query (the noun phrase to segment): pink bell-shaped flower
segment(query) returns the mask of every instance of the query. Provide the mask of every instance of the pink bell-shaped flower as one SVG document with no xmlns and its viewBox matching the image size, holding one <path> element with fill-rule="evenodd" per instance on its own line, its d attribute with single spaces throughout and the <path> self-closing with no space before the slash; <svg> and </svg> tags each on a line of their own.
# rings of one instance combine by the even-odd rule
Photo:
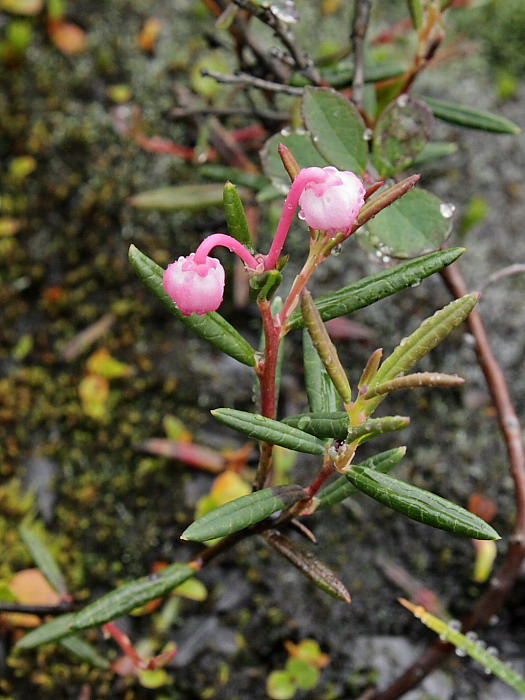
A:
<svg viewBox="0 0 525 700">
<path fill-rule="evenodd" d="M 325 182 L 308 182 L 299 199 L 301 210 L 299 217 L 305 220 L 310 227 L 332 233 L 340 232 L 347 233 L 352 228 L 363 205 L 366 190 L 362 181 L 352 171 L 340 171 L 334 167 L 329 166 L 322 169 L 326 176 Z"/>
<path fill-rule="evenodd" d="M 181 256 L 178 260 L 168 266 L 164 274 L 163 281 L 165 291 L 176 304 L 182 313 L 187 316 L 193 313 L 201 315 L 211 311 L 215 311 L 221 304 L 223 297 L 225 281 L 225 274 L 224 269 L 218 259 L 206 256 L 204 263 L 195 263 L 195 252 L 186 257 Z"/>
</svg>

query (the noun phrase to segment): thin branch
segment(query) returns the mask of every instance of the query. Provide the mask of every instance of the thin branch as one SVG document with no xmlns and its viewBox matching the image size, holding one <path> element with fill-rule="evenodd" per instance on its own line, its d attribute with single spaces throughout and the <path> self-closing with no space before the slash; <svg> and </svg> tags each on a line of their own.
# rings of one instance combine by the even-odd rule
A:
<svg viewBox="0 0 525 700">
<path fill-rule="evenodd" d="M 488 277 L 479 288 L 479 291 L 483 291 L 490 285 L 502 279 L 507 277 L 519 275 L 525 273 L 525 263 L 516 263 L 505 267 L 497 271 Z"/>
<path fill-rule="evenodd" d="M 364 48 L 364 41 L 370 17 L 371 4 L 371 0 L 355 0 L 355 11 L 351 37 L 354 56 L 354 73 L 352 85 L 352 100 L 357 107 L 362 107 L 364 96 L 364 63 L 365 59 Z"/>
<path fill-rule="evenodd" d="M 510 472 L 514 482 L 517 514 L 513 531 L 509 539 L 509 545 L 503 562 L 499 568 L 492 576 L 487 590 L 463 621 L 462 628 L 463 633 L 475 627 L 486 625 L 491 617 L 500 610 L 508 593 L 516 581 L 525 557 L 525 453 L 522 437 L 522 431 L 504 375 L 492 351 L 483 322 L 478 310 L 474 308 L 467 320 L 469 329 L 476 341 L 476 353 L 497 411 L 497 415 L 508 453 Z M 388 688 L 372 695 L 370 700 L 396 700 L 415 686 L 450 654 L 454 647 L 438 640 L 397 679 Z M 447 286 L 456 299 L 469 292 L 457 264 L 443 269 L 441 274 Z"/>
<path fill-rule="evenodd" d="M 230 75 L 207 69 L 202 69 L 201 74 L 206 77 L 210 77 L 221 83 L 239 85 L 243 87 L 253 87 L 262 90 L 294 96 L 302 96 L 303 92 L 303 88 L 290 86 L 254 77 L 246 73 L 239 73 L 235 75 Z"/>
<path fill-rule="evenodd" d="M 289 121 L 289 114 L 284 111 L 279 111 L 260 109 L 239 108 L 235 107 L 229 108 L 201 107 L 178 107 L 171 110 L 170 115 L 176 118 L 182 118 L 202 116 L 208 116 L 227 117 L 231 116 L 248 117 L 252 117 L 263 120 L 272 121 Z"/>
<path fill-rule="evenodd" d="M 237 6 L 249 12 L 271 28 L 290 54 L 298 71 L 311 81 L 316 85 L 322 85 L 323 81 L 312 60 L 306 52 L 297 44 L 295 36 L 289 24 L 280 19 L 277 14 L 273 12 L 271 7 L 256 5 L 249 0 L 232 0 Z"/>
</svg>

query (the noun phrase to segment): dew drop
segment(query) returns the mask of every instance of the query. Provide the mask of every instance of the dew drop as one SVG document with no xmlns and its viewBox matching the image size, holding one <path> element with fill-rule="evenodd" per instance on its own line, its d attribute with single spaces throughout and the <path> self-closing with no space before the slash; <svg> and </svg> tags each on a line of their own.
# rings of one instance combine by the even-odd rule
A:
<svg viewBox="0 0 525 700">
<path fill-rule="evenodd" d="M 277 18 L 286 23 L 297 23 L 299 16 L 294 0 L 278 0 L 270 6 L 271 11 Z"/>
<path fill-rule="evenodd" d="M 404 347 L 407 341 L 407 338 L 405 337 L 400 341 L 399 346 Z M 457 630 L 461 629 L 460 628 L 458 623 L 458 627 L 452 626 L 452 624 L 450 622 L 449 625 L 452 629 Z M 451 621 L 453 622 L 457 622 L 458 621 Z"/>
<path fill-rule="evenodd" d="M 440 212 L 443 217 L 447 219 L 449 219 L 453 216 L 456 209 L 455 205 L 451 203 L 446 203 L 444 202 L 440 204 Z"/>
<path fill-rule="evenodd" d="M 408 94 L 401 94 L 397 99 L 397 104 L 398 106 L 403 108 L 407 106 L 409 101 L 409 97 Z"/>
<path fill-rule="evenodd" d="M 280 132 L 282 136 L 290 136 L 292 132 L 290 128 L 289 127 L 285 127 Z"/>
<path fill-rule="evenodd" d="M 333 256 L 337 256 L 340 255 L 342 248 L 342 244 L 338 244 L 340 245 L 337 245 L 332 249 L 330 254 Z"/>
<path fill-rule="evenodd" d="M 499 655 L 499 651 L 496 647 L 492 646 L 488 646 L 486 650 L 487 652 L 488 653 L 493 656 L 496 657 Z"/>
<path fill-rule="evenodd" d="M 421 282 L 421 279 L 417 279 L 409 286 L 413 288 L 420 286 Z"/>
<path fill-rule="evenodd" d="M 458 648 L 455 649 L 455 654 L 459 657 L 464 657 L 468 654 L 467 653 L 464 649 L 458 647 Z"/>
<path fill-rule="evenodd" d="M 478 635 L 475 633 L 477 632 L 470 631 L 466 633 L 465 637 L 471 641 L 477 641 L 478 639 Z"/>
<path fill-rule="evenodd" d="M 496 615 L 491 615 L 488 621 L 488 623 L 490 626 L 494 626 L 498 624 L 499 622 L 499 617 Z"/>
<path fill-rule="evenodd" d="M 453 619 L 448 622 L 448 626 L 453 630 L 456 631 L 460 631 L 461 627 L 461 624 L 459 620 L 457 620 Z M 406 343 L 406 338 L 404 338 L 401 342 L 400 344 L 404 344 L 405 341 Z"/>
<path fill-rule="evenodd" d="M 381 254 L 381 261 L 385 264 L 391 262 L 391 257 L 387 255 L 383 254 Z"/>
<path fill-rule="evenodd" d="M 487 675 L 491 675 L 492 672 L 491 671 L 489 668 L 484 668 L 484 673 Z"/>
<path fill-rule="evenodd" d="M 306 220 L 305 219 L 305 216 L 302 210 L 298 213 L 298 218 L 302 221 Z"/>
<path fill-rule="evenodd" d="M 369 141 L 371 140 L 373 136 L 373 132 L 372 129 L 366 127 L 363 133 L 363 138 L 365 141 Z"/>
</svg>

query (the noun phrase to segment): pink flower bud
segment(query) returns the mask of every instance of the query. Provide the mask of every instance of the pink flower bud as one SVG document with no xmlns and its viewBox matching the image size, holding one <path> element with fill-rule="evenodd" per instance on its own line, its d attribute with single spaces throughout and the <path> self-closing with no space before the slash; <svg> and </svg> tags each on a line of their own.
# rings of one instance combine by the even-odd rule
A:
<svg viewBox="0 0 525 700">
<path fill-rule="evenodd" d="M 339 171 L 334 167 L 330 166 L 322 169 L 326 176 L 325 182 L 311 182 L 307 184 L 299 199 L 301 210 L 299 217 L 305 220 L 310 227 L 317 229 L 335 233 L 340 232 L 346 233 L 350 231 L 364 202 L 365 187 L 362 181 L 351 171 Z"/>
<path fill-rule="evenodd" d="M 195 252 L 186 257 L 181 256 L 178 260 L 168 266 L 164 274 L 163 282 L 165 291 L 176 304 L 182 313 L 187 316 L 193 313 L 201 315 L 217 309 L 222 302 L 225 282 L 225 274 L 224 269 L 218 259 L 206 256 L 203 263 L 194 262 Z"/>
</svg>

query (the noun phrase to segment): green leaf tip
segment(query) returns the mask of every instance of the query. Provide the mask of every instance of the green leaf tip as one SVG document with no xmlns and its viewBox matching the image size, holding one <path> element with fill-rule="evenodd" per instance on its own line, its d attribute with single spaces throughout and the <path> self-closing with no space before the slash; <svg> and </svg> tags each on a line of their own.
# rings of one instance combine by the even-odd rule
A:
<svg viewBox="0 0 525 700">
<path fill-rule="evenodd" d="M 344 476 L 359 490 L 386 506 L 418 522 L 456 534 L 482 540 L 497 540 L 501 538 L 489 524 L 473 513 L 435 494 L 369 468 L 355 465 Z"/>
</svg>

